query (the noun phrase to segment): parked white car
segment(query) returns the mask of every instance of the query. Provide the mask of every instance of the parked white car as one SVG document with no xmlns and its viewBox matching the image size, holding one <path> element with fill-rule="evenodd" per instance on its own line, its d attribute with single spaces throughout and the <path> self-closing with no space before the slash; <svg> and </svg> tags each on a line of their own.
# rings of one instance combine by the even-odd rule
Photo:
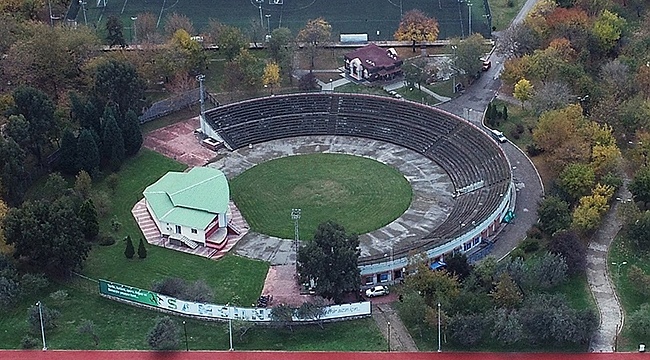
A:
<svg viewBox="0 0 650 360">
<path fill-rule="evenodd" d="M 372 297 L 381 296 L 389 294 L 389 290 L 387 286 L 379 285 L 366 290 L 365 293 L 366 297 Z"/>
</svg>

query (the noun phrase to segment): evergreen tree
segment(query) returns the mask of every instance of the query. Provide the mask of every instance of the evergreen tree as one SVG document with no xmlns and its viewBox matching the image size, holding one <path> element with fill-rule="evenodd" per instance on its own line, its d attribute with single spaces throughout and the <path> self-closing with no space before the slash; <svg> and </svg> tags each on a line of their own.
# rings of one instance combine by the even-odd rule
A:
<svg viewBox="0 0 650 360">
<path fill-rule="evenodd" d="M 87 199 L 89 200 L 84 201 L 80 208 L 78 216 L 81 220 L 81 230 L 87 240 L 92 240 L 98 235 L 99 231 L 98 216 L 92 199 Z"/>
<path fill-rule="evenodd" d="M 135 251 L 133 243 L 129 235 L 125 238 L 126 242 L 126 247 L 124 253 L 124 254 L 126 258 L 131 259 L 134 257 L 135 253 Z"/>
<path fill-rule="evenodd" d="M 26 154 L 14 140 L 10 138 L 5 139 L 3 136 L 0 136 L 0 182 L 3 186 L 0 186 L 0 194 L 7 203 L 12 206 L 18 206 L 22 201 L 29 183 L 29 173 L 25 170 L 25 165 Z"/>
<path fill-rule="evenodd" d="M 506 121 L 508 120 L 508 112 L 507 105 L 506 106 L 504 103 L 502 116 L 505 122 Z"/>
<path fill-rule="evenodd" d="M 114 110 L 110 107 L 106 107 L 103 118 L 102 149 L 102 161 L 109 166 L 110 170 L 117 170 L 121 165 L 125 157 L 125 148 L 121 130 L 117 124 Z"/>
<path fill-rule="evenodd" d="M 141 131 L 138 118 L 136 114 L 133 110 L 129 110 L 120 125 L 122 130 L 126 155 L 129 156 L 136 154 L 140 149 L 143 142 L 142 132 Z"/>
<path fill-rule="evenodd" d="M 109 17 L 106 23 L 106 28 L 107 34 L 106 38 L 110 46 L 121 45 L 119 46 L 125 47 L 125 42 L 123 34 L 123 25 L 119 18 L 113 15 Z"/>
<path fill-rule="evenodd" d="M 147 256 L 147 250 L 144 244 L 144 242 L 142 238 L 140 238 L 138 249 L 138 257 L 141 259 L 145 259 Z"/>
<path fill-rule="evenodd" d="M 77 140 L 72 132 L 69 128 L 66 128 L 63 133 L 61 141 L 61 145 L 59 151 L 59 168 L 63 173 L 68 174 L 75 174 L 78 172 L 76 155 L 77 151 Z"/>
<path fill-rule="evenodd" d="M 77 140 L 77 167 L 81 170 L 83 170 L 92 175 L 96 173 L 100 163 L 100 158 L 99 151 L 91 130 L 85 129 L 81 131 L 81 132 Z"/>
<path fill-rule="evenodd" d="M 80 124 L 81 128 L 92 129 L 97 135 L 101 133 L 101 117 L 102 111 L 91 101 L 87 101 L 85 105 L 85 109 L 83 113 L 83 117 L 80 118 Z"/>
</svg>

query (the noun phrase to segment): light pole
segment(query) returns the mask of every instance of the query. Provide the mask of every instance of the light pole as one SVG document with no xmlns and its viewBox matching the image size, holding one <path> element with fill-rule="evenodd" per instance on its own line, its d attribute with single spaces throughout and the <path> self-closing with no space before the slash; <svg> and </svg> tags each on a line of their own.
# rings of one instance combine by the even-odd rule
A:
<svg viewBox="0 0 650 360">
<path fill-rule="evenodd" d="M 467 2 L 468 8 L 468 36 L 471 36 L 472 34 L 472 14 L 471 10 L 472 8 L 472 4 L 469 2 Z"/>
<path fill-rule="evenodd" d="M 390 339 L 391 333 L 391 326 L 390 321 L 387 322 L 388 336 L 388 352 L 392 351 L 391 350 L 391 346 L 390 348 L 391 342 L 391 337 Z"/>
<path fill-rule="evenodd" d="M 438 350 L 436 351 L 441 352 L 441 305 L 442 304 L 438 303 Z"/>
<path fill-rule="evenodd" d="M 453 93 L 456 93 L 456 76 L 455 71 L 452 76 Z M 456 59 L 456 51 L 457 47 L 456 45 L 452 45 L 453 55 L 453 59 L 452 59 L 455 63 Z"/>
<path fill-rule="evenodd" d="M 85 1 L 81 0 L 79 0 L 79 3 L 81 6 L 84 18 L 84 25 L 87 25 L 87 21 L 86 10 L 85 6 L 87 3 Z"/>
<path fill-rule="evenodd" d="M 137 16 L 132 16 L 131 19 L 133 22 L 133 35 L 132 42 L 135 43 L 137 42 L 137 29 L 136 24 Z"/>
<path fill-rule="evenodd" d="M 232 328 L 232 318 L 229 318 L 229 338 L 230 346 L 229 351 L 234 351 L 233 345 Z"/>
<path fill-rule="evenodd" d="M 330 92 L 333 92 L 334 87 L 332 79 L 329 79 L 330 85 Z"/>
<path fill-rule="evenodd" d="M 299 220 L 301 216 L 301 209 L 299 208 L 293 208 L 291 211 L 291 218 L 293 219 L 294 223 L 294 241 L 295 253 L 296 275 L 297 273 L 298 265 L 298 261 L 299 239 Z"/>
<path fill-rule="evenodd" d="M 186 351 L 189 351 L 188 339 L 186 325 L 186 321 L 182 321 L 183 325 L 185 337 L 186 347 Z"/>
<path fill-rule="evenodd" d="M 46 341 L 45 336 L 43 319 L 42 310 L 42 305 L 41 301 L 38 301 L 36 304 L 38 307 L 39 312 L 40 324 L 42 336 L 42 340 L 43 346 L 42 350 L 45 351 L 47 350 Z"/>
<path fill-rule="evenodd" d="M 267 20 L 267 30 L 269 35 L 271 34 L 270 25 L 270 20 L 271 14 L 266 14 L 265 16 Z"/>
<path fill-rule="evenodd" d="M 259 9 L 260 21 L 260 26 L 263 27 L 263 17 L 262 8 L 263 0 L 256 0 L 258 4 Z"/>
<path fill-rule="evenodd" d="M 621 266 L 626 265 L 627 263 L 627 261 L 624 261 L 619 263 L 615 262 L 610 263 L 617 266 L 617 278 L 620 277 L 620 270 Z"/>
</svg>

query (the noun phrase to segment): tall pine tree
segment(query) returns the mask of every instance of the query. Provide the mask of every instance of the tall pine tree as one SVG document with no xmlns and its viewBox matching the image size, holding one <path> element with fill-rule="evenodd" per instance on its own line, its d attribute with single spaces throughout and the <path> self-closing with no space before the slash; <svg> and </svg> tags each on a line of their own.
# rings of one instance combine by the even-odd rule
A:
<svg viewBox="0 0 650 360">
<path fill-rule="evenodd" d="M 102 110 L 97 107 L 92 101 L 87 101 L 85 105 L 85 110 L 81 119 L 80 117 L 80 126 L 83 128 L 92 129 L 97 135 L 101 134 L 101 118 Z"/>
<path fill-rule="evenodd" d="M 61 145 L 59 151 L 59 161 L 58 166 L 61 171 L 66 174 L 75 174 L 78 172 L 76 155 L 77 153 L 77 140 L 75 136 L 69 128 L 66 128 L 63 133 L 61 141 Z"/>
<path fill-rule="evenodd" d="M 125 152 L 124 141 L 122 136 L 122 132 L 118 125 L 115 117 L 115 113 L 112 107 L 107 107 L 105 110 L 102 123 L 103 124 L 102 143 L 102 160 L 110 169 L 114 171 L 119 169 L 125 157 Z"/>
<path fill-rule="evenodd" d="M 98 216 L 92 199 L 88 199 L 82 203 L 78 215 L 81 220 L 81 230 L 87 240 L 92 240 L 98 235 L 99 231 Z"/>
<path fill-rule="evenodd" d="M 129 235 L 125 238 L 126 242 L 126 247 L 124 253 L 124 254 L 126 258 L 131 259 L 134 257 L 135 253 L 135 251 L 133 243 Z"/>
<path fill-rule="evenodd" d="M 92 176 L 97 173 L 100 163 L 100 158 L 99 151 L 91 130 L 83 129 L 80 134 L 77 140 L 77 166 L 80 170 L 84 170 Z"/>
<path fill-rule="evenodd" d="M 133 110 L 129 110 L 126 115 L 122 121 L 121 125 L 126 155 L 129 156 L 136 154 L 139 151 L 143 141 L 142 133 L 140 127 L 138 118 L 136 114 Z"/>
<path fill-rule="evenodd" d="M 147 256 L 147 250 L 144 244 L 144 242 L 142 238 L 140 238 L 138 249 L 138 257 L 141 259 L 145 259 Z"/>
</svg>

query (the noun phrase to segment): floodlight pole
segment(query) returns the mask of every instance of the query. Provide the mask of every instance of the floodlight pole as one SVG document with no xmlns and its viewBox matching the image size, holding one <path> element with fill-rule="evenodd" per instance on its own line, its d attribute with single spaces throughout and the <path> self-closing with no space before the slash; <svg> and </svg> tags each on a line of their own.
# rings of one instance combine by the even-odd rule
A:
<svg viewBox="0 0 650 360">
<path fill-rule="evenodd" d="M 185 337 L 186 349 L 186 351 L 189 351 L 188 339 L 186 325 L 186 321 L 182 321 L 183 325 Z"/>
<path fill-rule="evenodd" d="M 258 4 L 259 9 L 260 21 L 260 26 L 264 27 L 263 26 L 263 15 L 262 8 L 263 0 L 256 0 Z"/>
<path fill-rule="evenodd" d="M 204 120 L 205 107 L 204 88 L 204 83 L 205 75 L 201 74 L 196 76 L 197 81 L 199 81 L 200 91 L 200 119 L 202 123 Z"/>
<path fill-rule="evenodd" d="M 136 24 L 137 16 L 132 16 L 131 19 L 133 22 L 133 36 L 132 41 L 133 43 L 137 43 L 137 29 Z"/>
<path fill-rule="evenodd" d="M 301 209 L 299 208 L 293 208 L 291 211 L 291 217 L 294 221 L 294 242 L 295 252 L 296 260 L 295 258 L 296 270 L 296 275 L 297 273 L 298 265 L 298 261 L 299 239 L 299 220 L 301 216 Z"/>
<path fill-rule="evenodd" d="M 387 322 L 388 344 L 388 352 L 392 351 L 391 350 L 391 338 L 390 340 L 391 332 L 391 326 L 390 321 Z"/>
<path fill-rule="evenodd" d="M 442 304 L 438 303 L 438 350 L 436 351 L 441 352 L 441 305 Z"/>
<path fill-rule="evenodd" d="M 229 336 L 230 346 L 229 351 L 234 351 L 233 345 L 232 328 L 232 318 L 229 318 Z"/>
<path fill-rule="evenodd" d="M 620 277 L 620 270 L 621 266 L 626 265 L 627 265 L 627 261 L 624 261 L 619 263 L 615 262 L 612 262 L 612 265 L 616 265 L 617 267 L 617 278 Z"/>
<path fill-rule="evenodd" d="M 38 301 L 36 304 L 38 307 L 39 312 L 40 324 L 42 336 L 42 340 L 43 346 L 42 350 L 45 351 L 47 350 L 46 341 L 45 336 L 43 319 L 42 310 L 42 305 L 41 301 Z"/>
<path fill-rule="evenodd" d="M 270 24 L 270 20 L 271 14 L 266 14 L 265 16 L 267 20 L 267 31 L 270 36 L 271 33 Z"/>
<path fill-rule="evenodd" d="M 468 33 L 468 37 L 472 35 L 472 17 L 471 13 L 472 5 L 470 2 L 467 2 L 468 8 L 468 25 L 469 29 Z"/>
</svg>

